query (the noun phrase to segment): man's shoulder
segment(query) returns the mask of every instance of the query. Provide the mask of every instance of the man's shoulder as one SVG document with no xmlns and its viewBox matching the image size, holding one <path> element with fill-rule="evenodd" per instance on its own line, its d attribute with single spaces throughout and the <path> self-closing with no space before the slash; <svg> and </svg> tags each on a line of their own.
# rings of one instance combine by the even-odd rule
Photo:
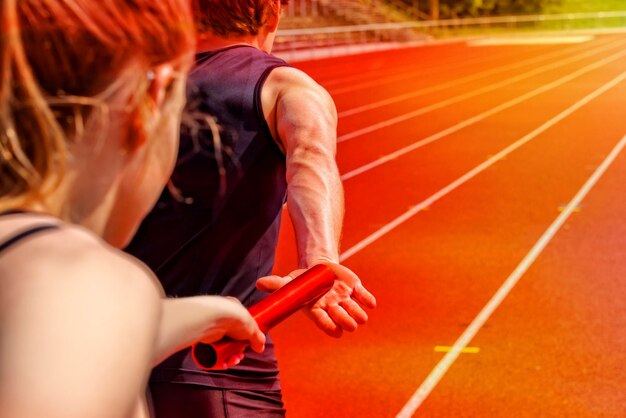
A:
<svg viewBox="0 0 626 418">
<path fill-rule="evenodd" d="M 273 69 L 268 79 L 268 83 L 271 83 L 280 88 L 291 88 L 298 87 L 319 90 L 325 90 L 322 86 L 317 83 L 313 78 L 303 71 L 294 67 L 288 66 L 282 66 Z"/>
<path fill-rule="evenodd" d="M 303 71 L 293 67 L 281 67 L 273 69 L 269 76 L 266 85 L 272 89 L 277 98 L 289 96 L 292 97 L 298 97 L 302 100 L 307 100 L 312 97 L 320 98 L 323 103 L 334 106 L 332 98 L 325 88 L 316 82 L 313 78 Z"/>
</svg>

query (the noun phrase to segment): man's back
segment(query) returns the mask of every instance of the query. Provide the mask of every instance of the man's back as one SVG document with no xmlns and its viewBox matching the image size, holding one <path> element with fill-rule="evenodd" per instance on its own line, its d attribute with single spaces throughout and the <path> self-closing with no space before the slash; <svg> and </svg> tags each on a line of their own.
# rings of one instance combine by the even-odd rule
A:
<svg viewBox="0 0 626 418">
<path fill-rule="evenodd" d="M 202 294 L 217 294 L 237 297 L 248 306 L 264 296 L 255 287 L 256 278 L 271 274 L 282 207 L 286 194 L 285 158 L 275 142 L 263 117 L 260 94 L 264 82 L 271 69 L 287 65 L 284 61 L 251 47 L 238 45 L 214 51 L 199 54 L 188 82 L 188 122 L 182 129 L 178 163 L 172 177 L 172 187 L 165 190 L 151 214 L 147 217 L 127 251 L 139 257 L 155 271 L 170 296 L 188 296 Z M 272 343 L 268 342 L 266 352 L 261 355 L 250 352 L 240 366 L 233 371 L 205 373 L 196 368 L 187 351 L 165 361 L 153 374 L 153 380 L 165 382 L 185 382 L 223 388 L 278 388 L 278 372 L 273 354 Z M 212 117 L 216 119 L 217 126 L 206 121 Z M 212 133 L 219 128 L 219 141 Z M 239 370 L 246 370 L 245 378 Z"/>
</svg>

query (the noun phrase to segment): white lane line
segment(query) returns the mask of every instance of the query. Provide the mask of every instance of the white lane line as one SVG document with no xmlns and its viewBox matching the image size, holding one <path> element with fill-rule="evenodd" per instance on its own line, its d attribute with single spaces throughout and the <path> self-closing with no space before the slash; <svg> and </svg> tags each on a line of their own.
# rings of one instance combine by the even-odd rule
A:
<svg viewBox="0 0 626 418">
<path fill-rule="evenodd" d="M 442 378 L 447 371 L 458 357 L 462 350 L 466 347 L 511 291 L 520 279 L 524 275 L 550 242 L 575 209 L 599 180 L 626 145 L 626 135 L 619 142 L 578 192 L 562 213 L 557 217 L 516 268 L 506 280 L 455 343 L 452 348 L 440 361 L 395 418 L 410 418 Z"/>
<path fill-rule="evenodd" d="M 593 48 L 570 48 L 566 49 L 562 49 L 530 58 L 525 60 L 515 62 L 499 67 L 492 68 L 485 71 L 479 72 L 444 83 L 437 83 L 431 86 L 404 94 L 345 110 L 338 113 L 339 118 L 349 116 L 395 103 L 445 89 L 475 80 L 483 78 L 513 69 L 517 69 L 523 66 L 545 61 L 559 56 L 568 55 L 577 50 L 588 50 Z M 608 42 L 602 45 L 608 45 Z"/>
<path fill-rule="evenodd" d="M 321 83 L 325 87 L 327 87 L 333 96 L 345 93 L 362 90 L 366 88 L 374 87 L 406 80 L 411 80 L 417 77 L 429 76 L 439 73 L 454 62 L 452 60 L 440 62 L 444 65 L 432 65 L 420 68 L 419 70 L 411 69 L 411 67 L 403 66 L 399 68 L 399 71 L 395 71 L 391 77 L 388 70 L 365 73 L 366 77 L 361 80 L 369 80 L 356 83 L 353 76 L 340 79 L 336 79 L 340 82 L 334 83 L 335 79 L 326 81 Z M 464 60 L 461 65 L 456 68 L 468 69 L 473 64 L 481 64 L 489 63 L 493 61 L 510 60 L 514 60 L 517 55 L 516 51 L 511 53 L 501 54 L 484 59 L 480 57 L 460 57 Z M 378 79 L 371 79 L 378 75 Z M 343 82 L 347 82 L 347 85 L 343 85 Z M 602 44 L 600 41 L 596 44 Z M 609 42 L 602 42 L 605 44 Z"/>
<path fill-rule="evenodd" d="M 411 119 L 416 117 L 467 99 L 490 92 L 534 76 L 569 64 L 597 54 L 609 49 L 615 48 L 615 44 L 621 44 L 619 41 L 596 49 L 561 60 L 556 61 L 533 69 L 513 77 L 483 87 L 415 110 L 371 125 L 361 129 L 342 135 L 337 138 L 337 142 L 340 143 Z"/>
<path fill-rule="evenodd" d="M 531 132 L 485 161 L 435 193 L 403 214 L 368 236 L 344 252 L 340 256 L 340 261 L 344 261 L 379 239 L 412 217 L 425 208 L 432 206 L 432 204 L 467 182 L 494 164 L 539 135 L 563 120 L 599 96 L 617 85 L 626 78 L 626 71 L 583 98 L 565 110 L 543 124 Z"/>
<path fill-rule="evenodd" d="M 379 71 L 378 78 L 372 79 L 371 77 L 376 75 L 368 75 L 367 81 L 363 81 L 359 83 L 351 82 L 347 85 L 342 87 L 332 87 L 338 84 L 329 85 L 327 82 L 324 86 L 329 88 L 331 95 L 335 96 L 341 94 L 362 90 L 368 88 L 389 84 L 405 80 L 411 80 L 417 77 L 422 77 L 429 76 L 440 73 L 445 67 L 443 66 L 453 64 L 453 61 L 445 61 L 440 65 L 433 65 L 420 68 L 416 70 L 414 65 L 411 67 L 406 67 L 397 72 L 395 71 L 390 75 L 388 71 L 385 73 Z M 467 68 L 473 64 L 478 64 L 493 61 L 493 59 L 486 60 L 478 58 L 473 58 L 463 62 L 463 68 Z M 515 53 L 509 53 L 498 55 L 498 58 L 505 59 L 513 59 Z"/>
<path fill-rule="evenodd" d="M 383 84 L 387 80 L 392 81 L 396 81 L 421 75 L 429 75 L 440 72 L 442 68 L 440 64 L 447 65 L 451 64 L 454 60 L 434 62 L 420 53 L 416 51 L 412 53 L 408 49 L 403 49 L 404 55 L 408 55 L 413 61 L 418 59 L 422 62 L 430 64 L 419 69 L 419 71 L 415 69 L 414 63 L 408 64 L 403 62 L 392 67 L 386 65 L 380 68 L 368 69 L 355 73 L 353 62 L 350 75 L 343 75 L 321 80 L 320 83 L 326 88 L 334 94 L 337 94 L 336 90 L 339 89 L 339 94 L 343 92 L 358 90 L 363 88 Z M 490 61 L 471 53 L 469 57 L 462 62 L 463 66 Z M 496 57 L 507 58 L 514 56 L 516 52 L 505 51 L 505 53 L 501 53 Z M 468 45 L 463 41 L 454 42 L 462 48 L 466 49 Z M 387 78 L 390 74 L 390 69 L 393 69 L 392 77 Z M 472 53 L 473 52 L 470 48 L 467 52 Z M 381 76 L 384 77 L 381 81 Z"/>
<path fill-rule="evenodd" d="M 493 108 L 463 121 L 446 129 L 393 152 L 355 169 L 343 174 L 340 178 L 345 181 L 395 159 L 406 154 L 461 130 L 474 124 L 536 96 L 562 85 L 584 74 L 625 56 L 626 50 L 621 52 L 614 54 L 604 59 L 581 68 L 561 78 Z"/>
</svg>

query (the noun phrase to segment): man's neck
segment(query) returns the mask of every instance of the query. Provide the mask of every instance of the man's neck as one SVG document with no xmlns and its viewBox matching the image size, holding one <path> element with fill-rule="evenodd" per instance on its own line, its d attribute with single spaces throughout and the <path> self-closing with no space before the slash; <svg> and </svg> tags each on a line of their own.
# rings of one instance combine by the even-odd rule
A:
<svg viewBox="0 0 626 418">
<path fill-rule="evenodd" d="M 207 52 L 237 45 L 246 45 L 261 49 L 261 44 L 258 36 L 242 36 L 222 37 L 214 35 L 210 33 L 198 34 L 196 49 L 197 53 Z"/>
</svg>

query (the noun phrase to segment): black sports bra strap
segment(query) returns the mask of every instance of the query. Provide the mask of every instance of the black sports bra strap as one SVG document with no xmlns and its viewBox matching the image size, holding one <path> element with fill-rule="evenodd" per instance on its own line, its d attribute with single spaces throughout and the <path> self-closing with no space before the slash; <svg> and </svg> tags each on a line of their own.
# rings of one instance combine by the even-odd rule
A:
<svg viewBox="0 0 626 418">
<path fill-rule="evenodd" d="M 42 225 L 33 227 L 18 233 L 4 242 L 4 243 L 0 244 L 0 252 L 4 251 L 4 250 L 20 241 L 29 236 L 43 231 L 54 229 L 58 229 L 60 225 L 50 224 Z"/>
<path fill-rule="evenodd" d="M 25 210 L 17 209 L 7 209 L 9 210 L 0 211 L 0 216 L 18 214 L 22 214 L 27 212 Z"/>
</svg>

